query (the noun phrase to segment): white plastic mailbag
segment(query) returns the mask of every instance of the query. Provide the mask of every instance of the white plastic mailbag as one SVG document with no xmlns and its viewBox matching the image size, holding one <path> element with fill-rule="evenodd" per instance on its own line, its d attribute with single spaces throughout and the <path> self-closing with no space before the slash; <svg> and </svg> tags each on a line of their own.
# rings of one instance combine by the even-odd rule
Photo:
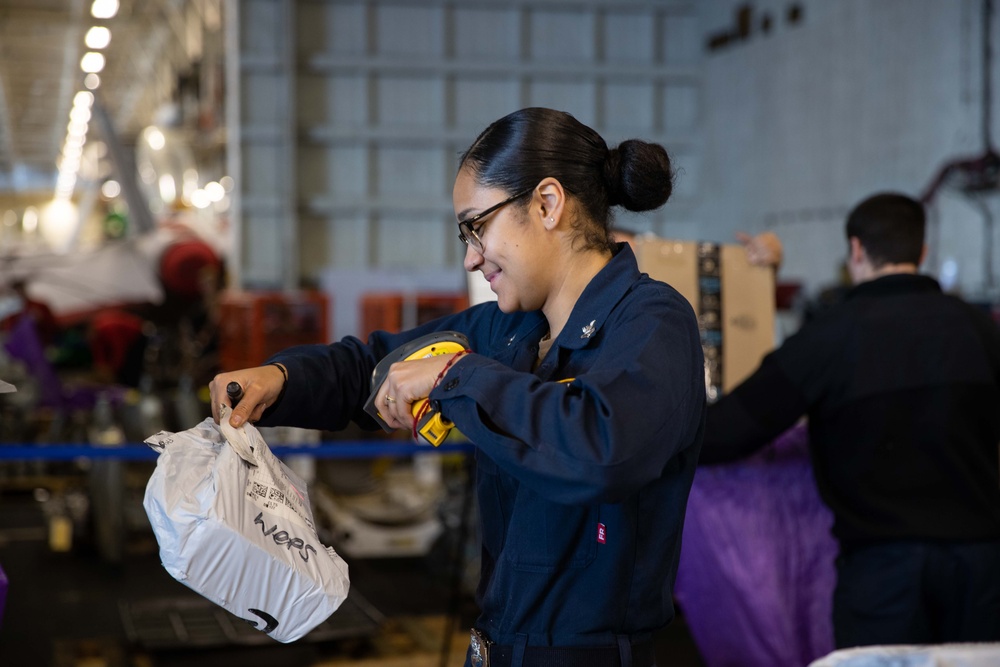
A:
<svg viewBox="0 0 1000 667">
<path fill-rule="evenodd" d="M 282 643 L 296 641 L 329 617 L 345 601 L 349 588 L 348 566 L 332 549 L 321 544 L 316 532 L 305 483 L 270 451 L 257 429 L 248 424 L 236 430 L 228 425 L 228 408 L 224 409 L 220 425 L 209 418 L 192 428 L 179 433 L 159 432 L 144 441 L 160 453 L 155 469 L 147 485 L 143 503 L 159 545 L 162 565 L 174 578 Z"/>
</svg>

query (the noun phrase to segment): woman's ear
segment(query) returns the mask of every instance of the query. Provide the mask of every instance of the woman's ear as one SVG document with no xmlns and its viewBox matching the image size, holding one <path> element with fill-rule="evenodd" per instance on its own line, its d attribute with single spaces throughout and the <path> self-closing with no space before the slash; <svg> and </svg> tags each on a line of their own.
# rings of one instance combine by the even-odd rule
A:
<svg viewBox="0 0 1000 667">
<path fill-rule="evenodd" d="M 553 229 L 557 227 L 565 211 L 566 195 L 561 183 L 556 179 L 551 177 L 547 177 L 540 182 L 535 191 L 535 196 L 531 208 L 531 215 L 539 217 L 545 229 Z"/>
</svg>

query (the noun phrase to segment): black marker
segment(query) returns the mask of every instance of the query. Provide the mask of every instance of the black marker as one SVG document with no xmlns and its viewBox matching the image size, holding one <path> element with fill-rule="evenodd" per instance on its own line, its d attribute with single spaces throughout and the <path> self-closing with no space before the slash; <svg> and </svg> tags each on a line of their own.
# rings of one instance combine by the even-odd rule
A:
<svg viewBox="0 0 1000 667">
<path fill-rule="evenodd" d="M 228 397 L 231 403 L 231 407 L 235 408 L 243 396 L 243 390 L 241 386 L 238 382 L 233 381 L 233 382 L 228 383 L 226 391 Z"/>
</svg>

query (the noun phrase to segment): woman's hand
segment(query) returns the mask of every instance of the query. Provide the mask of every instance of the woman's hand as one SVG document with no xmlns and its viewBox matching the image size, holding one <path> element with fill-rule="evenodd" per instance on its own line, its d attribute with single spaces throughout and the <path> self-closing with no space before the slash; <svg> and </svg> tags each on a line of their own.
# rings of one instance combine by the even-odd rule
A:
<svg viewBox="0 0 1000 667">
<path fill-rule="evenodd" d="M 412 429 L 414 422 L 412 407 L 415 402 L 428 397 L 438 378 L 448 367 L 453 358 L 462 353 L 452 353 L 393 363 L 376 396 L 376 405 L 382 417 L 390 427 Z"/>
<path fill-rule="evenodd" d="M 781 264 L 783 257 L 783 246 L 777 235 L 769 231 L 752 236 L 742 232 L 736 234 L 738 240 L 745 248 L 748 260 L 751 264 L 761 266 L 771 266 L 777 271 Z"/>
<path fill-rule="evenodd" d="M 217 374 L 209 384 L 212 415 L 217 424 L 220 420 L 221 405 L 232 406 L 226 387 L 232 382 L 238 383 L 242 389 L 243 395 L 234 409 L 229 420 L 230 425 L 238 429 L 245 421 L 255 422 L 260 419 L 263 412 L 279 398 L 285 383 L 285 372 L 276 365 L 270 364 L 264 366 Z"/>
</svg>

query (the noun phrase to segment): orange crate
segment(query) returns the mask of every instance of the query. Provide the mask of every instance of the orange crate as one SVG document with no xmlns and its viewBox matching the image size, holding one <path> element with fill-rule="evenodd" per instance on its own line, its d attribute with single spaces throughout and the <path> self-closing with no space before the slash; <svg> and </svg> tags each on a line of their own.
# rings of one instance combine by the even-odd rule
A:
<svg viewBox="0 0 1000 667">
<path fill-rule="evenodd" d="M 220 301 L 219 344 L 220 363 L 222 370 L 227 371 L 259 365 L 272 355 L 288 347 L 301 344 L 328 343 L 328 298 L 324 293 L 313 291 L 281 292 L 275 291 L 226 291 Z"/>
<path fill-rule="evenodd" d="M 422 324 L 442 316 L 458 312 L 468 307 L 468 296 L 464 293 L 421 293 L 413 294 L 391 293 L 374 293 L 362 296 L 360 304 L 362 328 L 366 335 L 377 330 L 396 332 Z"/>
</svg>

